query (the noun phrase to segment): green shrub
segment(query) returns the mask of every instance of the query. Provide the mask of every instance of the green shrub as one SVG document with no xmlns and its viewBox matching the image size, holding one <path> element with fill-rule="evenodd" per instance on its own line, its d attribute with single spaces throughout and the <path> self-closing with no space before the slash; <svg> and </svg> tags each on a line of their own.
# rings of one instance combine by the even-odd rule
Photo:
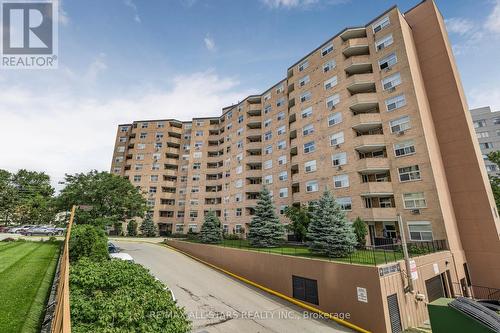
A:
<svg viewBox="0 0 500 333">
<path fill-rule="evenodd" d="M 188 233 L 186 235 L 189 240 L 199 240 L 199 233 L 190 231 L 188 231 Z"/>
<path fill-rule="evenodd" d="M 127 234 L 129 237 L 133 237 L 137 236 L 137 232 L 138 224 L 136 220 L 130 220 L 127 225 Z"/>
<path fill-rule="evenodd" d="M 154 278 L 145 268 L 137 264 L 116 260 L 95 262 L 83 257 L 79 262 L 71 266 L 70 276 L 72 333 L 92 332 L 190 332 L 190 323 L 183 309 L 178 307 L 168 291 L 162 283 Z"/>
<path fill-rule="evenodd" d="M 109 258 L 108 254 L 107 237 L 103 230 L 100 228 L 88 225 L 75 225 L 71 232 L 69 247 L 69 254 L 71 262 L 75 262 L 84 257 L 88 257 L 96 261 L 104 260 Z"/>
<path fill-rule="evenodd" d="M 179 233 L 174 233 L 168 236 L 170 238 L 185 238 L 189 237 L 185 234 Z"/>
<path fill-rule="evenodd" d="M 224 239 L 229 240 L 237 240 L 241 239 L 240 235 L 238 234 L 224 234 Z"/>
</svg>

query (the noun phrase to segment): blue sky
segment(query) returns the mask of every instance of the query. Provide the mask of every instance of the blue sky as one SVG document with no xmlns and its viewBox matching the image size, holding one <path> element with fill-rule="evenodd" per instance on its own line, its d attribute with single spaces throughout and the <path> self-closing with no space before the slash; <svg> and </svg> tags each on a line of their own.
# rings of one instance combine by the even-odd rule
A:
<svg viewBox="0 0 500 333">
<path fill-rule="evenodd" d="M 350 0 L 84 0 L 64 0 L 60 5 L 59 69 L 50 71 L 0 71 L 0 120 L 3 125 L 0 134 L 1 142 L 11 142 L 0 159 L 0 168 L 15 170 L 22 167 L 48 171 L 56 183 L 66 173 L 86 171 L 92 168 L 109 170 L 116 124 L 138 119 L 173 118 L 188 119 L 194 116 L 219 115 L 221 107 L 237 102 L 249 94 L 261 92 L 283 78 L 289 66 L 346 26 L 363 25 L 396 3 L 403 12 L 421 1 Z M 446 20 L 468 101 L 472 107 L 489 105 L 500 111 L 500 66 L 497 60 L 500 56 L 500 0 L 470 0 L 452 1 L 436 0 L 437 4 Z"/>
</svg>

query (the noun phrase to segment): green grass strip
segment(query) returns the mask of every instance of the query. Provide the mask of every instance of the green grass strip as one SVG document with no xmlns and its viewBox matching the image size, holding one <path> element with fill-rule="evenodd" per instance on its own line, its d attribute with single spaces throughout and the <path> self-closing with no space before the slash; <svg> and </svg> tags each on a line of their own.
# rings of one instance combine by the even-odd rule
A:
<svg viewBox="0 0 500 333">
<path fill-rule="evenodd" d="M 37 297 L 42 297 L 43 291 L 39 291 L 40 287 L 45 286 L 45 297 L 47 297 L 49 285 L 42 283 L 48 273 L 48 266 L 50 266 L 59 247 L 58 245 L 47 243 L 29 243 L 27 248 L 23 246 L 23 250 L 21 254 L 16 254 L 16 260 L 0 273 L 0 332 L 4 333 L 31 332 L 39 332 L 38 326 L 43 310 L 43 306 L 31 306 Z M 6 251 L 0 254 L 0 263 L 9 258 L 5 253 L 11 251 Z M 34 322 L 26 324 L 26 330 L 22 330 L 27 320 Z M 37 304 L 42 303 L 38 299 Z M 34 313 L 38 310 L 38 314 Z"/>
<path fill-rule="evenodd" d="M 40 247 L 42 243 L 26 242 L 27 243 L 22 243 L 18 246 L 10 248 L 5 251 L 1 252 L 0 257 L 0 273 L 8 269 L 27 256 L 36 250 Z"/>
<path fill-rule="evenodd" d="M 10 248 L 19 246 L 19 245 L 23 243 L 19 242 L 0 242 L 0 252 L 4 251 Z"/>
</svg>

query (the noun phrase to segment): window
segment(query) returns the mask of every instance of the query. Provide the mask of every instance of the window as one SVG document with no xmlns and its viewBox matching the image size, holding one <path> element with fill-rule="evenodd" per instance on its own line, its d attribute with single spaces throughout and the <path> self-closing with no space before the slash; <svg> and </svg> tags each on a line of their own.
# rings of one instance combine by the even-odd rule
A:
<svg viewBox="0 0 500 333">
<path fill-rule="evenodd" d="M 332 155 L 332 165 L 335 166 L 341 166 L 346 164 L 347 162 L 347 154 L 346 152 L 343 152 L 339 153 Z"/>
<path fill-rule="evenodd" d="M 336 63 L 335 60 L 331 60 L 323 64 L 323 72 L 325 73 L 335 68 L 336 67 Z"/>
<path fill-rule="evenodd" d="M 156 186 L 152 187 L 154 186 L 150 187 L 149 188 L 149 193 L 152 194 L 157 193 L 157 188 Z"/>
<path fill-rule="evenodd" d="M 264 108 L 264 114 L 267 114 L 271 112 L 272 110 L 272 109 L 271 105 L 266 105 Z"/>
<path fill-rule="evenodd" d="M 391 133 L 396 133 L 403 132 L 411 128 L 410 120 L 410 116 L 404 116 L 391 121 L 390 122 Z"/>
<path fill-rule="evenodd" d="M 390 21 L 388 16 L 386 16 L 372 25 L 373 32 L 376 33 L 379 31 L 380 31 L 390 25 Z"/>
<path fill-rule="evenodd" d="M 137 148 L 138 150 L 142 150 L 145 149 L 146 145 L 147 144 L 142 143 L 138 143 L 140 144 L 137 144 Z"/>
<path fill-rule="evenodd" d="M 269 145 L 265 147 L 264 151 L 265 155 L 268 155 L 272 153 L 273 149 L 272 150 L 272 145 Z"/>
<path fill-rule="evenodd" d="M 476 132 L 476 137 L 479 139 L 484 138 L 488 138 L 489 136 L 489 132 L 478 132 L 477 134 Z"/>
<path fill-rule="evenodd" d="M 272 184 L 273 182 L 273 176 L 271 175 L 266 175 L 264 178 L 264 183 L 267 184 Z"/>
<path fill-rule="evenodd" d="M 197 162 L 195 163 L 193 163 L 193 168 L 194 170 L 198 170 L 201 169 L 201 163 Z"/>
<path fill-rule="evenodd" d="M 313 180 L 315 181 L 310 181 L 306 182 L 306 192 L 310 193 L 313 192 L 317 192 L 319 188 L 318 181 L 317 181 Z"/>
<path fill-rule="evenodd" d="M 343 131 L 334 134 L 330 136 L 330 145 L 332 146 L 336 146 L 341 144 L 344 143 L 344 133 Z"/>
<path fill-rule="evenodd" d="M 276 103 L 276 106 L 279 107 L 283 106 L 285 103 L 285 99 L 286 98 L 282 97 L 278 99 Z"/>
<path fill-rule="evenodd" d="M 335 112 L 337 113 L 334 113 L 328 117 L 328 125 L 329 127 L 337 124 L 341 122 L 342 122 L 342 114 L 339 112 Z"/>
<path fill-rule="evenodd" d="M 286 126 L 284 125 L 282 126 L 281 126 L 277 129 L 277 133 L 278 135 L 282 135 L 286 133 Z"/>
<path fill-rule="evenodd" d="M 309 75 L 307 75 L 298 80 L 299 83 L 300 88 L 301 87 L 308 83 L 310 80 L 310 79 Z"/>
<path fill-rule="evenodd" d="M 375 44 L 377 51 L 379 51 L 389 46 L 393 43 L 393 38 L 392 34 L 389 34 L 376 41 Z"/>
<path fill-rule="evenodd" d="M 199 187 L 197 186 L 191 188 L 191 193 L 199 193 L 200 191 Z M 196 177 L 193 177 L 193 181 L 195 178 Z M 199 175 L 198 178 L 199 180 Z"/>
<path fill-rule="evenodd" d="M 397 57 L 395 53 L 392 53 L 379 60 L 379 66 L 380 70 L 382 70 L 390 68 L 397 63 Z"/>
<path fill-rule="evenodd" d="M 387 111 L 392 111 L 396 109 L 400 108 L 406 105 L 406 103 L 405 94 L 390 98 L 385 100 L 385 103 Z"/>
<path fill-rule="evenodd" d="M 271 139 L 272 139 L 272 133 L 270 130 L 268 133 L 267 131 L 264 135 L 264 140 L 267 141 Z"/>
<path fill-rule="evenodd" d="M 265 162 L 264 160 L 263 167 L 264 169 L 268 169 L 272 168 L 272 162 L 274 161 L 270 160 L 266 160 Z"/>
<path fill-rule="evenodd" d="M 288 207 L 289 206 L 283 205 L 281 205 L 279 209 L 279 211 L 280 215 L 284 215 Z"/>
<path fill-rule="evenodd" d="M 198 228 L 197 224 L 188 224 L 188 230 L 193 233 L 193 232 L 197 232 L 197 226 Z M 191 213 L 196 213 L 196 216 L 191 216 L 190 214 L 190 217 L 194 219 L 195 218 L 197 217 L 197 212 L 193 212 Z"/>
<path fill-rule="evenodd" d="M 303 110 L 302 109 L 301 115 L 303 119 L 306 118 L 311 117 L 312 115 L 313 110 L 312 106 L 311 106 L 307 108 Z"/>
<path fill-rule="evenodd" d="M 243 168 L 241 165 L 236 167 L 236 172 L 235 170 L 236 174 L 241 174 L 243 169 Z"/>
<path fill-rule="evenodd" d="M 488 164 L 490 165 L 486 165 L 486 168 L 488 172 L 497 172 L 498 170 L 498 169 L 497 165 L 493 164 Z"/>
<path fill-rule="evenodd" d="M 281 84 L 280 85 L 276 87 L 276 93 L 278 94 L 284 92 L 284 86 L 285 85 Z"/>
<path fill-rule="evenodd" d="M 345 211 L 349 211 L 352 210 L 352 198 L 350 197 L 338 197 L 340 198 L 336 198 L 336 201 L 339 205 L 341 209 Z"/>
<path fill-rule="evenodd" d="M 287 163 L 287 159 L 286 155 L 284 155 L 279 157 L 278 158 L 278 165 L 285 165 Z"/>
<path fill-rule="evenodd" d="M 319 304 L 318 293 L 317 280 L 314 280 L 297 276 L 292 276 L 293 298 L 305 301 L 312 304 Z"/>
<path fill-rule="evenodd" d="M 241 193 L 239 193 L 235 195 L 235 202 L 241 202 L 243 197 Z"/>
<path fill-rule="evenodd" d="M 203 131 L 196 131 L 195 134 L 195 136 L 200 137 L 198 136 L 203 136 Z"/>
<path fill-rule="evenodd" d="M 277 116 L 277 121 L 280 121 L 285 119 L 285 113 L 283 112 L 279 112 Z"/>
<path fill-rule="evenodd" d="M 309 142 L 304 144 L 304 153 L 310 153 L 315 151 L 315 142 L 313 141 Z"/>
<path fill-rule="evenodd" d="M 323 57 L 325 56 L 334 50 L 334 47 L 332 42 L 331 44 L 329 44 L 321 49 L 321 56 Z"/>
<path fill-rule="evenodd" d="M 486 120 L 477 120 L 473 122 L 474 126 L 474 128 L 478 128 L 486 126 Z"/>
<path fill-rule="evenodd" d="M 237 148 L 239 149 L 243 148 L 243 141 L 241 140 L 237 142 Z"/>
<path fill-rule="evenodd" d="M 493 148 L 493 143 L 491 142 L 487 142 L 485 143 L 481 143 L 479 144 L 481 149 L 489 149 Z"/>
<path fill-rule="evenodd" d="M 413 140 L 410 140 L 406 141 L 394 144 L 394 148 L 395 156 L 398 157 L 410 155 L 415 153 L 416 150 L 414 145 L 414 141 Z"/>
<path fill-rule="evenodd" d="M 121 168 L 117 167 L 115 167 L 114 169 L 113 167 L 113 172 L 116 173 L 120 173 L 121 172 Z"/>
<path fill-rule="evenodd" d="M 141 126 L 141 128 L 146 129 L 144 128 L 148 128 L 148 123 L 142 123 Z"/>
<path fill-rule="evenodd" d="M 139 171 L 143 169 L 143 164 L 135 164 L 135 171 Z"/>
<path fill-rule="evenodd" d="M 120 146 L 118 147 L 117 148 L 117 152 L 122 153 L 125 151 L 125 147 L 124 146 Z M 138 145 L 139 147 L 139 144 Z"/>
<path fill-rule="evenodd" d="M 308 60 L 306 60 L 304 61 L 298 65 L 298 69 L 300 73 L 302 71 L 309 67 L 309 63 Z"/>
<path fill-rule="evenodd" d="M 165 135 L 161 132 L 157 132 L 155 135 L 156 140 L 159 140 L 163 138 L 164 136 Z"/>
<path fill-rule="evenodd" d="M 141 133 L 140 132 L 140 137 L 138 138 L 142 139 L 145 139 L 147 137 L 147 133 L 143 133 L 145 132 Z"/>
<path fill-rule="evenodd" d="M 238 118 L 238 123 L 242 123 L 244 119 L 244 116 L 242 115 L 241 114 Z"/>
<path fill-rule="evenodd" d="M 125 143 L 127 141 L 127 137 L 119 137 L 119 142 L 121 143 Z"/>
<path fill-rule="evenodd" d="M 271 125 L 272 119 L 265 119 L 263 123 L 264 127 L 269 127 Z"/>
<path fill-rule="evenodd" d="M 141 175 L 134 175 L 133 180 L 135 182 L 140 182 L 141 180 Z"/>
<path fill-rule="evenodd" d="M 398 168 L 399 176 L 401 182 L 420 180 L 421 178 L 419 167 L 418 165 L 413 165 L 413 166 Z"/>
<path fill-rule="evenodd" d="M 317 170 L 317 167 L 316 160 L 313 160 L 305 162 L 304 167 L 305 172 L 308 173 L 313 172 Z"/>
<path fill-rule="evenodd" d="M 309 101 L 311 99 L 312 95 L 309 91 L 305 92 L 300 95 L 300 101 L 303 103 Z"/>
<path fill-rule="evenodd" d="M 414 209 L 425 208 L 426 206 L 426 201 L 423 192 L 416 192 L 412 193 L 404 193 L 403 195 L 404 205 L 405 209 Z"/>
<path fill-rule="evenodd" d="M 151 175 L 150 177 L 150 181 L 153 182 L 157 182 L 159 178 L 159 176 L 157 175 Z"/>
<path fill-rule="evenodd" d="M 500 123 L 500 117 L 497 117 L 493 119 L 494 126 L 495 125 L 499 125 Z"/>
<path fill-rule="evenodd" d="M 324 82 L 324 89 L 327 90 L 331 89 L 332 88 L 338 84 L 337 76 L 333 76 L 333 77 L 329 79 Z"/>
<path fill-rule="evenodd" d="M 332 109 L 336 107 L 334 106 L 337 105 L 340 101 L 340 93 L 339 95 L 338 93 L 331 96 L 326 99 L 326 105 L 328 109 Z"/>
<path fill-rule="evenodd" d="M 288 196 L 288 188 L 280 188 L 279 191 L 279 197 L 282 198 L 287 198 Z"/>
<path fill-rule="evenodd" d="M 334 188 L 342 188 L 349 187 L 349 180 L 348 175 L 344 174 L 345 175 L 340 175 L 334 176 L 333 181 L 334 179 Z"/>
<path fill-rule="evenodd" d="M 242 208 L 236 208 L 236 213 L 234 214 L 238 217 L 242 216 Z"/>
<path fill-rule="evenodd" d="M 241 188 L 243 185 L 243 180 L 241 179 L 239 179 L 235 181 L 235 187 L 237 188 Z"/>
<path fill-rule="evenodd" d="M 136 155 L 136 160 L 144 160 L 144 155 L 143 154 L 140 154 Z"/>
<path fill-rule="evenodd" d="M 196 158 L 197 159 L 202 157 L 202 152 L 194 152 L 193 154 L 193 158 Z"/>
<path fill-rule="evenodd" d="M 271 94 L 270 92 L 268 93 L 263 96 L 263 100 L 266 101 L 267 101 L 271 98 Z"/>
<path fill-rule="evenodd" d="M 396 73 L 383 79 L 382 82 L 383 88 L 384 90 L 388 90 L 392 89 L 401 84 L 401 79 L 399 71 L 398 73 Z"/>
<path fill-rule="evenodd" d="M 240 224 L 236 224 L 235 227 L 234 231 L 237 235 L 238 234 L 242 233 L 242 225 Z"/>
<path fill-rule="evenodd" d="M 408 229 L 410 237 L 410 240 L 417 241 L 433 241 L 432 227 L 430 222 L 426 221 L 410 221 L 412 222 L 408 222 Z"/>
<path fill-rule="evenodd" d="M 286 181 L 288 179 L 288 175 L 287 171 L 283 171 L 279 173 L 279 180 L 282 181 Z"/>
<path fill-rule="evenodd" d="M 283 141 L 279 141 L 277 144 L 277 148 L 278 150 L 282 150 L 286 149 L 287 144 L 285 140 L 281 140 Z"/>
<path fill-rule="evenodd" d="M 304 126 L 302 130 L 303 137 L 304 136 L 306 136 L 310 134 L 314 133 L 314 126 L 311 124 Z"/>
<path fill-rule="evenodd" d="M 129 128 L 128 126 L 123 126 L 121 127 L 120 128 L 120 132 L 126 132 L 130 129 Z"/>
</svg>

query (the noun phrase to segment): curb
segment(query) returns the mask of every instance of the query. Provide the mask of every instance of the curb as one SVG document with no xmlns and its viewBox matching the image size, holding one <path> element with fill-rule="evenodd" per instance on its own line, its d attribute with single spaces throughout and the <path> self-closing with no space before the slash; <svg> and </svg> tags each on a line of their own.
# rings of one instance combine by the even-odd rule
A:
<svg viewBox="0 0 500 333">
<path fill-rule="evenodd" d="M 270 289 L 255 282 L 247 279 L 222 268 L 207 262 L 192 255 L 167 244 L 163 243 L 155 243 L 158 245 L 166 247 L 189 257 L 214 269 L 226 274 L 239 280 L 262 290 L 292 303 L 296 305 L 309 311 L 317 313 L 341 325 L 362 333 L 370 333 L 370 331 L 364 329 L 353 324 L 338 318 L 319 309 L 299 301 L 274 290 Z"/>
</svg>

